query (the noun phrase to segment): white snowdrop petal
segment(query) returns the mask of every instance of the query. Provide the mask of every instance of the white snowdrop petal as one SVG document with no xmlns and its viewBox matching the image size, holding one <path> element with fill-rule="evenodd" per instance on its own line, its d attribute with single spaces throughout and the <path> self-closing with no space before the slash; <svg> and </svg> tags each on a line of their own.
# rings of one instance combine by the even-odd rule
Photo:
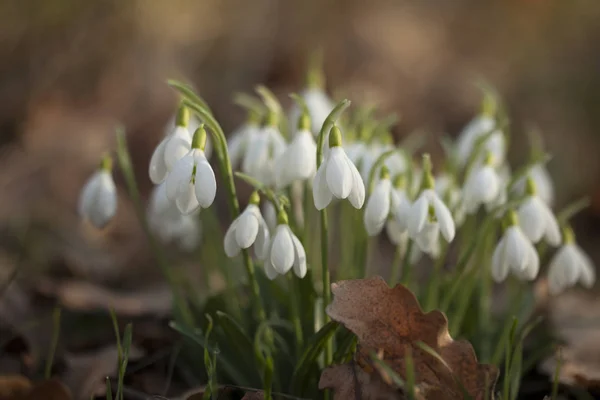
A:
<svg viewBox="0 0 600 400">
<path fill-rule="evenodd" d="M 515 271 L 521 271 L 525 268 L 526 262 L 526 250 L 525 243 L 526 239 L 518 227 L 512 226 L 505 231 L 506 250 L 505 251 L 508 263 Z"/>
<path fill-rule="evenodd" d="M 364 205 L 365 197 L 365 189 L 364 182 L 359 172 L 354 164 L 346 157 L 346 161 L 352 177 L 352 188 L 348 197 L 349 201 L 354 208 L 359 209 Z"/>
<path fill-rule="evenodd" d="M 194 184 L 190 182 L 185 189 L 179 191 L 176 200 L 176 205 L 180 212 L 184 215 L 188 215 L 196 211 L 200 206 L 196 196 Z"/>
<path fill-rule="evenodd" d="M 149 166 L 149 175 L 150 179 L 154 184 L 158 184 L 164 181 L 167 176 L 169 171 L 165 162 L 165 152 L 166 142 L 169 138 L 164 138 L 159 144 L 154 151 L 151 158 Z"/>
<path fill-rule="evenodd" d="M 266 260 L 264 264 L 264 270 L 265 274 L 269 280 L 274 280 L 279 274 L 278 272 L 269 260 Z"/>
<path fill-rule="evenodd" d="M 579 280 L 585 287 L 589 288 L 593 286 L 595 282 L 596 278 L 595 267 L 591 259 L 578 245 L 574 244 L 573 247 L 575 252 L 579 258 L 580 262 Z"/>
<path fill-rule="evenodd" d="M 85 184 L 81 191 L 80 198 L 79 196 L 78 211 L 80 216 L 85 217 L 89 214 L 89 212 L 95 201 L 97 194 L 98 189 L 100 185 L 100 172 L 98 171 L 91 176 Z"/>
<path fill-rule="evenodd" d="M 408 223 L 411 211 L 410 212 L 412 204 L 403 190 L 400 195 L 400 201 L 395 211 L 395 216 L 397 223 L 398 221 L 399 226 L 402 231 L 406 231 L 408 228 Z"/>
<path fill-rule="evenodd" d="M 198 161 L 196 165 L 195 188 L 195 193 L 199 203 L 202 208 L 208 208 L 213 203 L 216 196 L 216 181 L 213 169 L 205 158 L 198 157 Z"/>
<path fill-rule="evenodd" d="M 279 274 L 284 274 L 292 268 L 294 261 L 294 247 L 289 226 L 285 225 L 279 225 L 277 229 L 271 245 L 270 261 L 275 269 Z"/>
<path fill-rule="evenodd" d="M 543 215 L 545 222 L 545 232 L 544 236 L 549 245 L 556 246 L 560 245 L 562 239 L 559 225 L 555 216 L 549 207 L 544 203 L 540 200 L 540 205 Z"/>
<path fill-rule="evenodd" d="M 321 210 L 327 207 L 331 201 L 333 196 L 327 185 L 325 174 L 326 169 L 323 163 L 315 175 L 313 182 L 313 198 L 315 206 L 317 210 Z"/>
<path fill-rule="evenodd" d="M 232 222 L 225 235 L 224 240 L 224 248 L 225 252 L 228 257 L 234 257 L 240 253 L 241 249 L 236 239 L 236 230 L 238 221 L 237 219 Z"/>
<path fill-rule="evenodd" d="M 369 236 L 377 235 L 381 231 L 390 212 L 391 182 L 387 179 L 379 181 L 367 203 L 364 215 L 364 221 L 367 232 Z"/>
<path fill-rule="evenodd" d="M 492 269 L 491 271 L 493 280 L 498 283 L 503 282 L 507 278 L 509 270 L 509 265 L 507 260 L 506 249 L 506 242 L 504 236 L 498 244 L 495 249 L 492 257 Z"/>
<path fill-rule="evenodd" d="M 447 242 L 451 242 L 455 235 L 455 227 L 453 219 L 451 214 L 447 207 L 438 197 L 434 192 L 430 192 L 432 193 L 432 201 L 435 213 L 442 235 L 446 240 Z"/>
<path fill-rule="evenodd" d="M 90 212 L 90 218 L 96 227 L 100 228 L 104 227 L 115 214 L 117 207 L 117 198 L 116 187 L 112 178 L 109 172 L 103 171 L 100 174 L 99 185 L 97 191 L 97 197 L 94 205 Z"/>
<path fill-rule="evenodd" d="M 421 194 L 411 208 L 407 226 L 408 230 L 410 236 L 414 239 L 423 228 L 425 224 L 427 217 L 429 205 L 429 202 L 426 197 Z"/>
<path fill-rule="evenodd" d="M 423 227 L 423 228 L 416 237 L 415 241 L 419 247 L 422 251 L 431 255 L 435 257 L 439 249 L 438 247 L 439 241 L 439 225 L 436 223 L 426 222 Z"/>
<path fill-rule="evenodd" d="M 402 229 L 400 225 L 396 219 L 389 219 L 385 225 L 386 233 L 388 237 L 392 243 L 398 246 L 404 241 L 408 239 L 408 236 L 405 229 Z"/>
<path fill-rule="evenodd" d="M 269 235 L 269 230 L 265 221 L 262 218 L 259 222 L 259 227 L 254 246 L 255 256 L 260 260 L 264 260 L 267 256 L 270 236 Z"/>
<path fill-rule="evenodd" d="M 175 164 L 171 172 L 168 176 L 166 182 L 166 192 L 167 198 L 171 201 L 175 201 L 179 192 L 185 190 L 187 186 L 191 181 L 194 164 L 194 160 L 190 153 L 175 163 Z"/>
<path fill-rule="evenodd" d="M 238 244 L 241 248 L 246 249 L 250 247 L 256 240 L 259 228 L 259 224 L 258 220 L 254 214 L 245 210 L 238 218 L 238 223 L 236 231 L 236 240 Z"/>
<path fill-rule="evenodd" d="M 529 280 L 533 280 L 536 278 L 539 271 L 539 257 L 535 248 L 530 242 L 526 242 L 526 263 L 524 268 L 521 274 L 522 279 Z"/>
<path fill-rule="evenodd" d="M 534 244 L 540 241 L 544 233 L 545 223 L 545 219 L 539 208 L 541 202 L 539 200 L 536 196 L 531 196 L 518 208 L 518 216 L 520 225 L 523 232 Z"/>
<path fill-rule="evenodd" d="M 258 166 L 263 164 L 268 157 L 268 143 L 266 133 L 259 131 L 252 136 L 248 143 L 248 147 L 242 162 L 242 171 L 247 174 L 253 175 L 254 171 Z"/>
<path fill-rule="evenodd" d="M 307 272 L 307 266 L 305 249 L 299 239 L 291 232 L 291 237 L 293 242 L 294 248 L 295 257 L 293 267 L 294 273 L 300 278 L 304 278 Z"/>
<path fill-rule="evenodd" d="M 353 186 L 353 179 L 351 171 L 349 170 L 345 155 L 341 147 L 335 147 L 330 150 L 330 153 L 326 161 L 326 176 L 327 184 L 334 196 L 339 199 L 346 199 L 349 195 Z"/>
<path fill-rule="evenodd" d="M 164 155 L 164 161 L 168 170 L 171 170 L 175 163 L 184 156 L 191 150 L 191 141 L 192 137 L 188 129 L 184 127 L 176 127 L 175 131 L 169 136 L 165 142 Z"/>
</svg>

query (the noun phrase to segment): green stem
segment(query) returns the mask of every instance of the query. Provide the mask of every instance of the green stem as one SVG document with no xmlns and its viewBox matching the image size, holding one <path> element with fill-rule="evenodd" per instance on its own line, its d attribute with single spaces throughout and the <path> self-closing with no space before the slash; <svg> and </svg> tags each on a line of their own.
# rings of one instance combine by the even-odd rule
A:
<svg viewBox="0 0 600 400">
<path fill-rule="evenodd" d="M 402 264 L 402 268 L 401 269 L 402 273 L 401 278 L 402 276 L 401 282 L 403 285 L 409 288 L 412 286 L 412 264 L 410 260 L 412 249 L 414 245 L 414 240 L 409 240 L 407 245 L 406 250 Z"/>
<path fill-rule="evenodd" d="M 439 256 L 435 261 L 433 270 L 429 280 L 428 285 L 426 291 L 427 295 L 425 303 L 425 312 L 433 309 L 438 305 L 439 297 L 439 293 L 441 280 L 442 268 L 446 259 L 446 253 L 449 246 L 447 244 L 443 244 L 444 247 Z"/>
<path fill-rule="evenodd" d="M 323 311 L 324 325 L 330 320 L 326 312 L 327 307 L 331 301 L 330 275 L 328 261 L 328 228 L 327 213 L 326 208 L 320 211 L 321 227 L 321 259 L 322 275 L 323 297 Z M 331 365 L 333 358 L 333 339 L 327 341 L 325 348 L 325 366 Z"/>
<path fill-rule="evenodd" d="M 139 221 L 150 245 L 151 250 L 159 268 L 167 280 L 173 293 L 173 300 L 177 311 L 180 313 L 183 320 L 188 326 L 193 326 L 194 319 L 190 309 L 178 285 L 177 279 L 169 265 L 161 247 L 149 227 L 144 208 L 142 204 L 141 196 L 137 185 L 128 148 L 124 129 L 120 126 L 117 130 L 117 153 L 119 165 L 124 177 L 127 188 L 132 201 Z"/>
<path fill-rule="evenodd" d="M 287 274 L 288 280 L 288 287 L 290 294 L 291 298 L 292 318 L 293 327 L 295 336 L 296 346 L 296 357 L 301 357 L 304 343 L 303 342 L 303 333 L 301 320 L 299 299 L 298 292 L 298 288 L 296 282 L 295 276 L 290 273 Z"/>
<path fill-rule="evenodd" d="M 207 126 L 214 140 L 214 146 L 220 166 L 220 170 L 226 187 L 227 193 L 228 204 L 232 218 L 236 218 L 240 214 L 240 210 L 235 187 L 234 178 L 229 155 L 227 148 L 227 143 L 225 135 L 221 127 L 211 114 L 204 108 L 187 97 L 183 103 L 197 114 L 200 118 Z M 260 322 L 266 321 L 266 314 L 260 293 L 260 288 L 255 273 L 254 265 L 248 252 L 245 248 L 242 252 L 242 257 L 251 290 L 253 302 L 254 310 Z"/>
<path fill-rule="evenodd" d="M 402 247 L 399 243 L 396 247 L 392 265 L 392 269 L 389 283 L 391 287 L 394 287 L 398 281 L 398 277 L 400 276 L 400 272 L 402 264 Z"/>
</svg>

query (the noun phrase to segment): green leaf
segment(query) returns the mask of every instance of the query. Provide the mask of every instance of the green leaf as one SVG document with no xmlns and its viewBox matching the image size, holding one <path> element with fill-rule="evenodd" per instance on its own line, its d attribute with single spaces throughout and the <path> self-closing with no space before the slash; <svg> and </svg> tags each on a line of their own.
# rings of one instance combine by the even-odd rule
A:
<svg viewBox="0 0 600 400">
<path fill-rule="evenodd" d="M 293 393 L 301 392 L 305 385 L 311 368 L 316 362 L 324 347 L 327 341 L 332 337 L 339 327 L 339 322 L 331 321 L 326 324 L 308 340 L 303 353 L 297 363 L 292 377 L 292 381 L 291 385 Z"/>
<path fill-rule="evenodd" d="M 198 104 L 210 114 L 212 114 L 212 112 L 206 101 L 205 101 L 193 90 L 192 86 L 176 80 L 167 80 L 168 85 L 177 90 L 183 97 L 183 98 L 191 101 Z"/>
<path fill-rule="evenodd" d="M 260 116 L 263 116 L 265 112 L 264 106 L 259 100 L 252 96 L 245 93 L 236 93 L 234 96 L 234 104 L 235 104 L 253 112 Z"/>
</svg>

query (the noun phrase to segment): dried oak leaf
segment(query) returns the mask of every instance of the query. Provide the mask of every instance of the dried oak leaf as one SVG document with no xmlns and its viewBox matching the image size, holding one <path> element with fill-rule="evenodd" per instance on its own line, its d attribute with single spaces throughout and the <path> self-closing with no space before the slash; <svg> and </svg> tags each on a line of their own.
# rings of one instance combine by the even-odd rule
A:
<svg viewBox="0 0 600 400">
<path fill-rule="evenodd" d="M 72 400 L 72 395 L 68 388 L 58 380 L 54 379 L 45 380 L 33 385 L 27 378 L 20 376 L 5 376 L 0 378 L 0 400 Z"/>
<path fill-rule="evenodd" d="M 491 365 L 479 364 L 471 344 L 467 341 L 453 340 L 448 331 L 448 322 L 444 314 L 437 310 L 426 313 L 422 311 L 414 294 L 404 286 L 398 285 L 394 288 L 389 288 L 381 276 L 368 279 L 342 281 L 331 285 L 335 300 L 327 307 L 327 314 L 357 335 L 359 342 L 356 358 L 358 362 L 367 372 L 378 371 L 377 367 L 371 363 L 371 354 L 375 353 L 401 377 L 405 378 L 405 356 L 410 353 L 413 360 L 416 378 L 415 383 L 423 399 L 463 399 L 464 395 L 463 388 L 475 400 L 493 397 L 493 388 L 498 376 L 497 368 Z M 336 391 L 336 400 L 349 398 L 337 393 L 348 393 L 346 385 L 355 385 L 356 379 L 349 382 L 347 372 L 339 370 L 348 366 L 335 366 L 323 372 L 319 385 L 321 389 L 330 388 Z M 420 342 L 430 347 L 444 360 L 445 365 L 438 359 L 421 348 Z M 384 374 L 379 373 L 383 381 L 389 381 Z"/>
<path fill-rule="evenodd" d="M 559 296 L 548 297 L 545 310 L 554 332 L 564 345 L 557 349 L 553 355 L 541 363 L 541 370 L 553 381 L 556 368 L 556 362 L 560 357 L 561 363 L 559 374 L 559 381 L 564 384 L 572 386 L 577 386 L 594 389 L 600 388 L 600 314 L 599 310 L 600 298 L 595 294 L 591 294 L 587 292 L 574 290 L 566 292 Z M 543 290 L 539 286 L 538 291 Z M 547 286 L 546 282 L 542 283 Z"/>
</svg>

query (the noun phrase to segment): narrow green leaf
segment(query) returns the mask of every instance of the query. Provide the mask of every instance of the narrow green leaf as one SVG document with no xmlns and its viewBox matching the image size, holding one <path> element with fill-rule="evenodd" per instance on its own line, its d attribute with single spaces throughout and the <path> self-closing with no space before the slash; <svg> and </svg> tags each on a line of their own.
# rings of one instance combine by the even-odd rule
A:
<svg viewBox="0 0 600 400">
<path fill-rule="evenodd" d="M 191 86 L 182 82 L 175 80 L 167 80 L 168 85 L 177 90 L 183 97 L 185 99 L 189 100 L 198 104 L 199 105 L 210 114 L 212 114 L 212 112 L 206 101 L 203 100 L 194 90 Z"/>
<path fill-rule="evenodd" d="M 559 348 L 557 353 L 559 354 L 555 356 L 556 364 L 555 369 L 553 377 L 552 389 L 551 400 L 556 400 L 558 395 L 559 380 L 560 376 L 560 372 L 562 365 L 562 353 L 560 349 L 561 348 Z"/>
<path fill-rule="evenodd" d="M 292 381 L 291 385 L 293 394 L 297 392 L 305 385 L 307 377 L 311 367 L 316 363 L 318 357 L 321 353 L 327 341 L 332 337 L 339 327 L 339 322 L 331 321 L 326 324 L 307 341 L 304 352 L 297 363 L 292 377 Z"/>
<path fill-rule="evenodd" d="M 106 400 L 113 400 L 111 384 L 109 376 L 105 378 L 106 386 Z"/>
<path fill-rule="evenodd" d="M 384 371 L 394 384 L 400 388 L 405 388 L 406 384 L 404 380 L 386 363 L 378 357 L 376 353 L 371 353 L 370 356 L 372 361 L 376 364 Z"/>
<path fill-rule="evenodd" d="M 262 117 L 265 113 L 265 108 L 263 104 L 255 97 L 245 93 L 236 93 L 234 96 L 234 102 L 235 104 L 253 112 Z"/>
<path fill-rule="evenodd" d="M 415 385 L 416 385 L 414 365 L 411 351 L 407 351 L 405 358 L 405 367 L 406 375 L 405 386 L 407 394 L 409 400 L 416 400 Z"/>
<path fill-rule="evenodd" d="M 264 396 L 265 400 L 272 400 L 272 390 L 273 378 L 274 366 L 273 359 L 271 356 L 267 356 L 264 368 L 264 383 L 263 387 L 264 391 Z"/>
<path fill-rule="evenodd" d="M 61 308 L 57 306 L 54 310 L 53 315 L 53 327 L 51 343 L 48 354 L 45 367 L 45 371 L 44 375 L 45 379 L 50 379 L 56 351 L 58 344 L 60 334 L 61 318 Z"/>
<path fill-rule="evenodd" d="M 586 196 L 575 201 L 569 204 L 558 213 L 557 214 L 557 219 L 560 224 L 564 224 L 568 222 L 571 218 L 589 206 L 591 202 L 590 198 Z"/>
</svg>

